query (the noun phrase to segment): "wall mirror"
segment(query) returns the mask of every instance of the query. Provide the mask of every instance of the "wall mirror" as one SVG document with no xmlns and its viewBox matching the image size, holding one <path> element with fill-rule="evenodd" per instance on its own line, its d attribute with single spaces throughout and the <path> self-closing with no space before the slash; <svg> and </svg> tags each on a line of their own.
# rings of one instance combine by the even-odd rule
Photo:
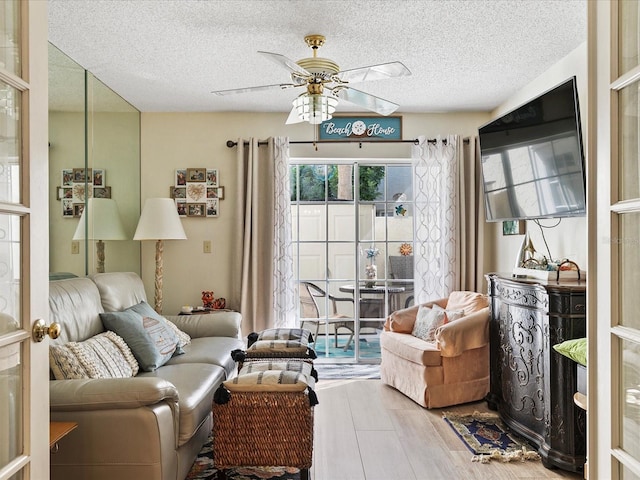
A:
<svg viewBox="0 0 640 480">
<path fill-rule="evenodd" d="M 95 273 L 101 270 L 97 244 L 102 243 L 104 254 L 104 271 L 132 271 L 140 273 L 140 244 L 132 239 L 140 212 L 140 112 L 53 45 L 49 43 L 49 164 L 50 210 L 50 265 L 51 279 L 70 273 L 79 276 Z M 115 206 L 122 228 L 122 234 L 112 235 L 116 227 L 100 205 Z"/>
</svg>

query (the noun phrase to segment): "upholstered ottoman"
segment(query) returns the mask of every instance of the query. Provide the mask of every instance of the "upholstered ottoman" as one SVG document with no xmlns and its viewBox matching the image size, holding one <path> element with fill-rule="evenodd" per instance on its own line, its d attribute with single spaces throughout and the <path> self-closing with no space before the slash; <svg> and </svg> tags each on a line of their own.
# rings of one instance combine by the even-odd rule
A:
<svg viewBox="0 0 640 480">
<path fill-rule="evenodd" d="M 215 467 L 221 471 L 234 467 L 247 466 L 284 466 L 300 468 L 302 479 L 308 479 L 313 450 L 313 406 L 317 404 L 317 398 L 313 389 L 315 382 L 312 376 L 312 365 L 307 361 L 290 359 L 274 361 L 257 360 L 246 362 L 236 377 L 223 383 L 215 393 L 213 409 L 213 455 Z"/>
<path fill-rule="evenodd" d="M 309 330 L 298 328 L 275 328 L 271 329 L 267 329 L 259 333 L 251 333 L 248 337 L 248 346 L 247 350 L 235 350 L 231 352 L 232 358 L 239 363 L 239 370 L 241 369 L 245 361 L 268 359 L 279 359 L 294 358 L 305 359 L 311 361 L 316 358 L 316 353 L 309 345 L 313 340 L 312 334 Z"/>
</svg>

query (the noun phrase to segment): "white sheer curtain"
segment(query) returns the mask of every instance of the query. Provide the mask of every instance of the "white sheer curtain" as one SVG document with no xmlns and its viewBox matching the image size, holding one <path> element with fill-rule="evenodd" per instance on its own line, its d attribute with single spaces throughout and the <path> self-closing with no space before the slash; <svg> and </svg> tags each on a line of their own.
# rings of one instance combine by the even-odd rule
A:
<svg viewBox="0 0 640 480">
<path fill-rule="evenodd" d="M 414 236 L 415 241 L 414 262 L 414 284 L 416 304 L 447 296 L 450 292 L 459 287 L 460 267 L 458 242 L 460 227 L 459 205 L 458 154 L 460 139 L 458 135 L 448 135 L 445 140 L 438 136 L 434 142 L 429 143 L 424 136 L 419 137 L 419 144 L 412 147 L 412 157 L 415 204 L 415 213 Z"/>
<path fill-rule="evenodd" d="M 295 285 L 293 277 L 293 262 L 291 238 L 291 220 L 289 204 L 289 144 L 286 136 L 268 139 L 268 145 L 260 147 L 257 139 L 251 138 L 245 147 L 243 139 L 239 139 L 237 145 L 238 177 L 238 213 L 237 217 L 238 247 L 234 264 L 242 266 L 238 281 L 240 288 L 240 311 L 243 316 L 243 335 L 268 328 L 295 325 Z"/>
</svg>

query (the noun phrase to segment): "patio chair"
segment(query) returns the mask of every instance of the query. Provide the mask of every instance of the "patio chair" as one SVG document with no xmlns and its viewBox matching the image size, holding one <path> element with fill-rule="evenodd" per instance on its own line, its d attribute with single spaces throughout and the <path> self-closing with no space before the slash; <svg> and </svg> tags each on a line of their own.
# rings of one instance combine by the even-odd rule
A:
<svg viewBox="0 0 640 480">
<path fill-rule="evenodd" d="M 338 329 L 342 327 L 348 329 L 351 333 L 348 343 L 352 340 L 353 334 L 353 319 L 345 315 L 338 313 L 338 302 L 348 302 L 354 304 L 353 298 L 349 297 L 336 297 L 327 293 L 321 288 L 312 282 L 300 282 L 300 311 L 301 327 L 303 327 L 305 322 L 311 322 L 316 324 L 315 330 L 314 341 L 317 341 L 320 324 L 325 322 L 325 332 L 329 324 L 334 325 L 335 346 L 338 347 Z M 329 302 L 332 312 L 325 317 L 321 317 L 316 298 L 329 298 Z"/>
</svg>

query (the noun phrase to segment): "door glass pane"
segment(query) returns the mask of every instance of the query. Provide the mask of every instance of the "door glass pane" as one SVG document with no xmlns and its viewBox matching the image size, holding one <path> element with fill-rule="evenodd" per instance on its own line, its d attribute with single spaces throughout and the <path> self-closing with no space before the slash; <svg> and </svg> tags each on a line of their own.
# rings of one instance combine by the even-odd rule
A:
<svg viewBox="0 0 640 480">
<path fill-rule="evenodd" d="M 328 240 L 333 241 L 337 240 L 342 241 L 348 240 L 352 241 L 355 237 L 355 206 L 352 202 L 345 204 L 328 204 L 328 218 L 329 222 L 328 227 Z"/>
<path fill-rule="evenodd" d="M 640 476 L 637 475 L 627 468 L 625 466 L 621 465 L 621 469 L 620 478 L 622 480 L 640 480 Z"/>
<path fill-rule="evenodd" d="M 327 175 L 329 174 L 333 175 L 335 173 L 330 169 L 328 170 L 326 165 L 300 165 L 298 168 L 298 184 L 299 192 L 298 192 L 300 201 L 325 201 L 325 190 Z"/>
<path fill-rule="evenodd" d="M 636 460 L 640 460 L 640 370 L 637 368 L 640 363 L 640 344 L 630 341 L 622 340 L 621 379 L 623 391 L 621 396 L 622 428 L 622 433 L 621 446 L 628 453 L 633 456 Z"/>
<path fill-rule="evenodd" d="M 620 302 L 620 324 L 633 328 L 640 329 L 640 319 L 638 312 L 640 304 L 638 296 L 638 291 L 637 287 L 640 281 L 640 213 L 629 213 L 620 216 L 619 237 L 614 240 L 618 245 L 620 264 L 619 263 L 620 275 L 620 284 L 619 288 Z"/>
<path fill-rule="evenodd" d="M 0 82 L 0 201 L 14 203 L 20 203 L 20 159 L 21 155 L 20 116 L 20 107 L 22 99 L 21 92 L 3 82 Z"/>
<path fill-rule="evenodd" d="M 384 197 L 385 185 L 385 166 L 359 166 L 359 201 L 369 202 L 385 198 Z"/>
<path fill-rule="evenodd" d="M 400 203 L 413 200 L 412 175 L 412 167 L 408 165 L 403 166 L 388 166 L 387 169 L 386 194 L 385 199 L 390 202 L 400 202 Z"/>
<path fill-rule="evenodd" d="M 0 348 L 0 424 L 4 426 L 0 431 L 2 438 L 0 438 L 0 468 L 4 467 L 22 453 L 22 446 L 23 442 L 22 435 L 23 428 L 22 423 L 22 392 L 23 388 L 22 367 L 22 344 L 18 343 Z M 6 321 L 0 314 L 0 324 Z"/>
<path fill-rule="evenodd" d="M 299 217 L 298 221 L 299 227 L 299 241 L 326 241 L 326 205 L 322 204 L 315 205 L 311 204 L 304 204 L 299 206 Z"/>
<path fill-rule="evenodd" d="M 639 126 L 638 119 L 640 112 L 638 101 L 638 83 L 634 83 L 621 90 L 619 94 L 620 98 L 619 121 L 619 148 L 620 152 L 619 165 L 619 181 L 620 185 L 619 194 L 621 200 L 625 200 L 640 197 L 639 179 L 640 175 L 638 157 L 640 150 L 638 143 L 639 137 L 638 132 Z"/>
<path fill-rule="evenodd" d="M 0 67 L 20 77 L 22 75 L 20 58 L 21 54 L 20 40 L 21 34 L 20 23 L 20 4 L 19 0 L 6 0 L 0 3 Z"/>
<path fill-rule="evenodd" d="M 340 201 L 348 201 L 353 200 L 353 165 L 327 165 L 329 179 L 328 177 L 329 200 Z"/>
<path fill-rule="evenodd" d="M 20 317 L 20 257 L 21 253 L 20 244 L 20 217 L 15 215 L 10 215 L 2 214 L 0 217 L 0 322 L 5 325 L 0 328 L 0 334 L 7 328 L 14 330 L 19 328 L 18 320 Z M 6 326 L 14 324 L 14 328 Z"/>
<path fill-rule="evenodd" d="M 623 1 L 618 3 L 619 15 L 618 19 L 619 23 L 619 74 L 620 76 L 627 72 L 639 64 L 638 58 L 640 43 L 638 24 L 639 3 L 635 1 Z"/>
</svg>

